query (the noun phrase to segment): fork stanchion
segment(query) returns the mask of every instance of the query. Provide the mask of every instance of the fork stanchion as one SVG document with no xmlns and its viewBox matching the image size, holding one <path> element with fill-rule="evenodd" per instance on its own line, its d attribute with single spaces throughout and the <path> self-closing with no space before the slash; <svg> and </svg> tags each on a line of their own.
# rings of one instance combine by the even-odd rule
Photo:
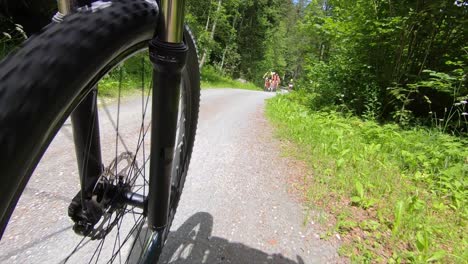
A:
<svg viewBox="0 0 468 264">
<path fill-rule="evenodd" d="M 160 40 L 167 43 L 183 43 L 184 21 L 184 12 L 185 0 L 160 0 L 160 17 L 159 26 L 157 30 L 157 35 Z"/>
<path fill-rule="evenodd" d="M 154 69 L 153 78 L 152 119 L 151 136 L 152 142 L 151 146 L 150 177 L 149 182 L 150 190 L 148 198 L 148 226 L 154 230 L 162 228 L 167 228 L 170 200 L 172 170 L 177 127 L 182 71 L 185 65 L 188 48 L 184 43 L 177 44 L 164 42 L 156 38 L 150 42 L 149 50 Z"/>
</svg>

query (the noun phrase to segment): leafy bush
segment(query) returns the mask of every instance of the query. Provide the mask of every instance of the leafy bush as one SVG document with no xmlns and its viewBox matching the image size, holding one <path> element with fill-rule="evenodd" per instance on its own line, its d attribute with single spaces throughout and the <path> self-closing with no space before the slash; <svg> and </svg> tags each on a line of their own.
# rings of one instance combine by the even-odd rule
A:
<svg viewBox="0 0 468 264">
<path fill-rule="evenodd" d="M 468 129 L 464 118 L 452 109 L 454 103 L 466 100 L 467 91 L 466 66 L 468 62 L 467 41 L 465 31 L 467 3 L 439 0 L 421 2 L 415 1 L 368 1 L 364 0 L 348 1 L 329 0 L 329 1 L 312 1 L 307 8 L 304 16 L 299 22 L 299 30 L 308 45 L 303 48 L 304 61 L 301 74 L 300 87 L 316 95 L 312 109 L 330 109 L 355 114 L 370 120 L 395 121 L 405 127 L 417 124 L 434 125 L 436 120 L 443 119 L 442 129 L 449 133 L 465 134 Z"/>
<path fill-rule="evenodd" d="M 468 107 L 467 103 L 468 97 L 468 92 L 466 67 L 462 61 L 454 62 L 448 61 L 446 64 L 456 67 L 450 73 L 446 73 L 429 70 L 422 71 L 427 75 L 422 81 L 404 86 L 400 86 L 389 88 L 390 92 L 395 98 L 399 106 L 394 115 L 394 119 L 398 120 L 400 124 L 408 124 L 410 119 L 414 117 L 430 118 L 431 125 L 443 132 L 452 132 L 459 135 L 468 135 Z"/>
<path fill-rule="evenodd" d="M 201 80 L 205 82 L 213 83 L 217 83 L 222 82 L 227 80 L 229 79 L 224 76 L 223 76 L 222 72 L 218 71 L 216 68 L 210 65 L 206 65 L 208 66 L 204 66 L 201 72 Z"/>
</svg>

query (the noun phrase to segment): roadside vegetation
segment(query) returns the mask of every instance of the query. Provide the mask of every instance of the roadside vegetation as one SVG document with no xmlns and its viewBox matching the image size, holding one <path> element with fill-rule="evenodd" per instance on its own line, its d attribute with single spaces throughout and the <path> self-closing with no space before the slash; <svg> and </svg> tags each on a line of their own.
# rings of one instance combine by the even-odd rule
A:
<svg viewBox="0 0 468 264">
<path fill-rule="evenodd" d="M 129 59 L 122 65 L 112 71 L 103 79 L 99 83 L 99 89 L 98 89 L 100 96 L 113 98 L 117 97 L 120 89 L 121 95 L 126 96 L 142 92 L 142 84 L 144 81 L 146 89 L 151 86 L 152 66 L 144 53 L 143 53 Z M 201 85 L 202 89 L 224 88 L 230 88 L 252 90 L 261 90 L 259 87 L 252 83 L 246 81 L 236 80 L 226 76 L 211 66 L 205 66 L 201 73 Z"/>
<path fill-rule="evenodd" d="M 99 89 L 98 90 L 100 96 L 103 97 L 116 98 L 119 94 L 119 89 L 122 96 L 127 96 L 139 93 L 141 93 L 143 84 L 144 83 L 146 91 L 151 86 L 152 66 L 149 60 L 146 52 L 142 52 L 130 58 L 121 65 L 120 65 L 114 69 L 102 79 L 98 84 Z"/>
<path fill-rule="evenodd" d="M 223 75 L 223 73 L 211 66 L 206 66 L 202 69 L 201 76 L 201 85 L 202 89 L 215 88 L 232 88 L 250 90 L 261 90 L 261 88 L 254 84 L 250 82 L 243 80 L 234 80 L 230 77 Z"/>
<path fill-rule="evenodd" d="M 468 5 L 467 1 L 365 1 L 312 0 L 306 4 L 292 24 L 287 38 L 303 45 L 286 45 L 296 60 L 286 60 L 287 69 L 294 69 L 296 93 L 286 96 L 279 96 L 269 101 L 267 107 L 267 115 L 277 127 L 279 137 L 293 144 L 286 150 L 292 155 L 308 162 L 310 170 L 299 187 L 303 192 L 311 212 L 322 210 L 328 213 L 328 218 L 320 219 L 323 223 L 336 222 L 329 235 L 339 234 L 344 242 L 339 252 L 356 263 L 421 263 L 429 262 L 452 263 L 468 263 L 467 219 L 468 177 L 468 46 Z M 274 50 L 281 51 L 281 45 Z"/>
<path fill-rule="evenodd" d="M 112 71 L 103 79 L 99 83 L 99 92 L 100 96 L 113 98 L 117 97 L 120 89 L 121 95 L 127 96 L 141 92 L 142 83 L 144 82 L 147 89 L 152 84 L 150 83 L 152 74 L 152 66 L 144 52 L 131 58 L 121 65 Z M 259 87 L 252 83 L 246 81 L 234 80 L 231 78 L 223 75 L 222 73 L 211 66 L 207 66 L 203 68 L 201 75 L 201 83 L 202 89 L 221 88 L 231 88 L 251 90 L 261 90 Z"/>
<path fill-rule="evenodd" d="M 335 221 L 335 225 L 328 235 L 340 234 L 344 242 L 340 250 L 341 255 L 350 257 L 355 263 L 372 262 L 418 262 L 465 263 L 468 258 L 466 230 L 467 210 L 468 140 L 445 134 L 442 127 L 433 128 L 415 127 L 404 129 L 394 124 L 381 125 L 374 121 L 361 119 L 352 115 L 334 111 L 313 111 L 304 104 L 304 94 L 294 93 L 286 96 L 278 96 L 267 102 L 267 115 L 277 127 L 279 137 L 293 143 L 286 151 L 295 157 L 307 161 L 310 171 L 299 187 L 306 198 L 306 203 L 311 211 L 323 210 L 329 214 L 327 218 L 320 221 Z"/>
</svg>

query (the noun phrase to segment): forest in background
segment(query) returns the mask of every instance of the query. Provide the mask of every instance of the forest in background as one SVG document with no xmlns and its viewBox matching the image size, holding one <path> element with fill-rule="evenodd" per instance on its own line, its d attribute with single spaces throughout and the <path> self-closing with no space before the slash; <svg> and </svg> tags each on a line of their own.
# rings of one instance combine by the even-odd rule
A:
<svg viewBox="0 0 468 264">
<path fill-rule="evenodd" d="M 243 78 L 263 86 L 262 74 L 270 70 L 276 71 L 288 82 L 293 79 L 297 88 L 303 92 L 304 102 L 312 109 L 332 109 L 352 113 L 365 118 L 381 121 L 394 121 L 404 126 L 415 125 L 438 126 L 449 132 L 461 135 L 467 132 L 468 91 L 466 78 L 468 58 L 468 1 L 427 1 L 357 0 L 353 1 L 331 0 L 296 1 L 264 0 L 202 0 L 188 2 L 188 22 L 198 39 L 201 66 L 213 67 L 222 74 L 235 78 Z"/>
<path fill-rule="evenodd" d="M 466 135 L 468 128 L 467 84 L 468 46 L 468 2 L 464 0 L 356 0 L 350 1 L 336 0 L 187 0 L 186 4 L 187 22 L 196 36 L 199 52 L 199 61 L 204 79 L 210 79 L 217 75 L 234 79 L 244 79 L 263 87 L 262 76 L 268 71 L 277 71 L 285 82 L 293 81 L 297 90 L 302 92 L 304 103 L 310 108 L 316 110 L 328 109 L 351 113 L 367 119 L 396 122 L 402 126 L 423 125 L 441 128 L 445 131 L 459 135 Z M 0 51 L 3 55 L 24 39 L 25 35 L 37 31 L 40 25 L 44 25 L 55 12 L 55 1 L 42 0 L 38 1 L 3 1 L 0 23 Z"/>
</svg>

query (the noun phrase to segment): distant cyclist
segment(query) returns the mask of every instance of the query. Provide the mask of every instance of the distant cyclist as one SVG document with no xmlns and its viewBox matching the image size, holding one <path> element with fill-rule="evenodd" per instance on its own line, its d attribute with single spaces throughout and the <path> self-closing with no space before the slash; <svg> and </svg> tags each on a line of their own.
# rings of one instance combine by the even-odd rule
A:
<svg viewBox="0 0 468 264">
<path fill-rule="evenodd" d="M 265 73 L 263 77 L 265 84 L 265 88 L 264 86 L 265 91 L 270 91 L 271 89 L 272 82 L 274 74 L 274 72 L 270 71 L 269 71 Z"/>
<path fill-rule="evenodd" d="M 265 82 L 264 87 L 264 91 L 269 91 L 271 85 L 271 81 L 270 78 L 266 77 L 265 79 L 264 77 Z"/>
<path fill-rule="evenodd" d="M 280 76 L 279 78 L 279 74 L 275 73 L 273 76 L 272 81 L 273 84 L 272 91 L 277 91 L 278 87 L 279 88 L 281 81 Z"/>
</svg>

